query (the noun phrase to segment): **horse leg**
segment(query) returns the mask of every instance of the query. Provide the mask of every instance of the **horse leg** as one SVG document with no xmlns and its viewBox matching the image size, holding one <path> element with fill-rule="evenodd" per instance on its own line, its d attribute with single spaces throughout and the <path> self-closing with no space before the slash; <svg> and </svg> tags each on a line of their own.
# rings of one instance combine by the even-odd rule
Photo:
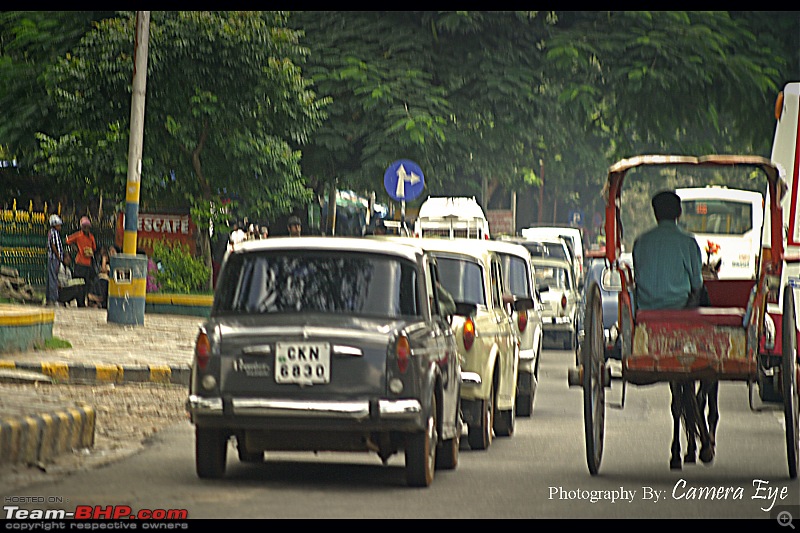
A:
<svg viewBox="0 0 800 533">
<path fill-rule="evenodd" d="M 708 418 L 710 442 L 711 446 L 715 448 L 716 441 L 715 437 L 719 418 L 718 391 L 719 381 L 715 380 L 703 382 L 703 386 L 706 390 L 705 393 L 708 403 Z"/>
<path fill-rule="evenodd" d="M 695 386 L 694 382 L 687 382 L 682 384 L 681 399 L 681 407 L 687 442 L 687 452 L 683 459 L 685 463 L 693 464 L 696 463 L 697 446 L 696 442 L 697 436 L 697 424 L 695 412 L 692 407 L 692 397 L 694 394 Z"/>
<path fill-rule="evenodd" d="M 677 381 L 670 381 L 669 383 L 671 394 L 671 411 L 673 419 L 673 438 L 671 448 L 671 452 L 670 469 L 675 470 L 681 470 L 682 464 L 680 454 L 681 450 L 680 439 L 680 423 L 682 412 L 682 387 Z"/>
<path fill-rule="evenodd" d="M 691 404 L 691 408 L 695 414 L 696 420 L 696 430 L 699 435 L 701 443 L 700 458 L 702 462 L 707 463 L 711 462 L 714 457 L 714 445 L 712 440 L 710 428 L 707 422 L 705 411 L 706 403 L 710 403 L 709 391 L 715 386 L 716 380 L 701 380 L 699 387 L 696 394 L 691 394 L 689 399 Z M 714 428 L 716 428 L 716 419 L 714 422 Z"/>
<path fill-rule="evenodd" d="M 697 431 L 691 416 L 684 415 L 684 421 L 687 443 L 687 450 L 683 461 L 688 464 L 696 464 L 697 446 L 696 440 L 697 436 Z M 689 406 L 685 403 L 681 406 L 685 409 Z"/>
<path fill-rule="evenodd" d="M 716 450 L 717 440 L 717 424 L 719 421 L 719 381 L 715 380 L 704 380 L 700 385 L 700 392 L 698 392 L 698 399 L 702 393 L 703 402 L 701 405 L 703 414 L 705 411 L 705 406 L 708 402 L 708 444 L 703 443 L 703 447 L 700 451 L 700 460 L 707 464 L 713 461 Z"/>
<path fill-rule="evenodd" d="M 686 431 L 687 435 L 687 453 L 684 458 L 684 462 L 689 463 L 696 463 L 697 446 L 696 441 L 698 430 L 692 431 L 687 427 Z M 692 382 L 692 392 L 696 387 L 696 400 L 700 414 L 704 413 L 706 401 L 705 390 L 703 387 L 703 381 L 699 386 L 695 386 L 695 382 Z M 696 420 L 692 422 L 696 424 Z"/>
</svg>

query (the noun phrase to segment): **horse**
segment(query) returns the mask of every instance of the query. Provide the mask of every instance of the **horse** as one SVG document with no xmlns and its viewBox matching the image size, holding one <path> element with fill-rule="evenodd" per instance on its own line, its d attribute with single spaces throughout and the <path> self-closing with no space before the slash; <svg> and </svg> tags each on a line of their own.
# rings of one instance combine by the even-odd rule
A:
<svg viewBox="0 0 800 533">
<path fill-rule="evenodd" d="M 671 409 L 673 420 L 673 438 L 671 448 L 670 469 L 677 470 L 682 469 L 682 463 L 696 464 L 697 450 L 697 438 L 701 441 L 700 458 L 703 463 L 712 463 L 715 454 L 716 432 L 719 419 L 718 394 L 719 380 L 711 378 L 699 380 L 699 386 L 696 380 L 679 380 L 670 381 L 670 388 L 672 396 Z M 721 264 L 721 259 L 715 263 L 704 264 L 702 272 L 704 279 L 717 279 Z M 686 432 L 687 452 L 681 462 L 680 426 L 682 422 Z M 700 298 L 699 305 L 710 305 L 706 293 L 705 298 Z"/>
<path fill-rule="evenodd" d="M 682 469 L 682 463 L 695 464 L 697 455 L 697 439 L 699 438 L 701 445 L 699 456 L 701 461 L 707 464 L 712 462 L 715 454 L 716 432 L 719 418 L 718 397 L 718 379 L 701 379 L 698 386 L 696 380 L 676 380 L 670 381 L 670 390 L 672 394 L 671 411 L 673 418 L 673 437 L 671 449 L 670 469 L 677 470 Z M 686 431 L 687 451 L 682 462 L 681 457 L 680 429 L 682 423 Z"/>
</svg>

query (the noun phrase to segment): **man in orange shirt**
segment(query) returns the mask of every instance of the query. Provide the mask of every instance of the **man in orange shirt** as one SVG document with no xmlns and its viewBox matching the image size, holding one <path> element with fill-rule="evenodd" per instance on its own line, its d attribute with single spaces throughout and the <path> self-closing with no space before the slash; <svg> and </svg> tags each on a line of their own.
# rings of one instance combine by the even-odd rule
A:
<svg viewBox="0 0 800 533">
<path fill-rule="evenodd" d="M 75 258 L 74 277 L 81 278 L 85 280 L 83 291 L 81 295 L 77 300 L 78 307 L 85 307 L 88 288 L 92 286 L 96 274 L 92 260 L 97 248 L 95 237 L 91 232 L 91 223 L 88 217 L 84 216 L 80 218 L 80 230 L 70 235 L 65 239 L 68 245 L 76 245 L 78 252 Z"/>
</svg>

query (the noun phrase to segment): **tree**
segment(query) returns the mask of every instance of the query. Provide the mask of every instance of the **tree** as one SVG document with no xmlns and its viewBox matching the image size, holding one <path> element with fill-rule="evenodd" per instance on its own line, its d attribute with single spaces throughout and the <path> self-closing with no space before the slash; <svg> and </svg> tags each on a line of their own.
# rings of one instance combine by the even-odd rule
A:
<svg viewBox="0 0 800 533">
<path fill-rule="evenodd" d="M 91 29 L 93 22 L 113 13 L 105 11 L 1 11 L 0 16 L 0 108 L 5 111 L 0 126 L 0 160 L 16 160 L 17 168 L 12 171 L 4 168 L 8 185 L 13 187 L 16 181 L 23 181 L 30 189 L 32 182 L 41 183 L 37 188 L 49 190 L 52 200 L 60 191 L 52 184 L 48 187 L 43 180 L 31 175 L 33 168 L 33 157 L 38 147 L 35 135 L 36 131 L 52 132 L 58 123 L 52 100 L 48 98 L 44 74 L 57 57 L 64 55 L 76 45 L 87 31 Z M 72 187 L 64 186 L 64 192 L 68 191 Z"/>
<path fill-rule="evenodd" d="M 316 182 L 333 183 L 363 191 L 375 190 L 389 162 L 402 157 L 417 160 L 425 171 L 428 191 L 480 195 L 482 178 L 513 190 L 542 184 L 539 161 L 547 171 L 548 190 L 566 207 L 587 205 L 597 198 L 607 167 L 618 158 L 640 152 L 700 153 L 717 151 L 763 153 L 772 137 L 765 134 L 773 126 L 769 112 L 790 52 L 775 51 L 780 44 L 792 43 L 789 35 L 761 40 L 750 27 L 767 27 L 773 13 L 733 17 L 727 12 L 298 12 L 294 20 L 306 33 L 311 51 L 308 70 L 322 94 L 332 95 L 331 118 L 312 140 L 302 167 Z"/>
<path fill-rule="evenodd" d="M 300 149 L 324 118 L 327 99 L 318 99 L 299 68 L 308 51 L 300 44 L 300 33 L 287 27 L 287 14 L 278 12 L 153 12 L 151 16 L 141 192 L 143 205 L 165 206 L 190 204 L 199 232 L 199 248 L 210 268 L 209 222 L 224 219 L 220 209 L 227 198 L 236 195 L 252 215 L 266 217 L 286 212 L 296 203 L 307 202 L 310 196 L 300 171 Z M 83 38 L 75 51 L 59 61 L 51 72 L 49 88 L 66 127 L 60 136 L 40 135 L 42 163 L 37 168 L 62 180 L 82 180 L 104 190 L 125 191 L 130 107 L 134 20 L 132 13 L 104 20 Z"/>
</svg>

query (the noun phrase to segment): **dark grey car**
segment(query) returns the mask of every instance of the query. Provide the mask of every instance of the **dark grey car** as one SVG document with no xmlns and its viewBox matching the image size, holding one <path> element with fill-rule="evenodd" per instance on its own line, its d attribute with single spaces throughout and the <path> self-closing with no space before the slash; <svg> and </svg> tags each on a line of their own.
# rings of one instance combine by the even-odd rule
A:
<svg viewBox="0 0 800 533">
<path fill-rule="evenodd" d="M 460 407 L 460 366 L 456 343 L 446 316 L 440 312 L 436 287 L 438 273 L 435 259 L 418 247 L 356 238 L 288 237 L 242 243 L 225 256 L 210 317 L 198 334 L 187 408 L 196 430 L 196 471 L 204 479 L 224 476 L 228 439 L 234 437 L 241 462 L 262 462 L 266 451 L 373 451 L 385 462 L 394 454 L 404 450 L 408 485 L 429 486 L 436 468 L 453 469 L 457 466 L 462 426 Z"/>
</svg>

